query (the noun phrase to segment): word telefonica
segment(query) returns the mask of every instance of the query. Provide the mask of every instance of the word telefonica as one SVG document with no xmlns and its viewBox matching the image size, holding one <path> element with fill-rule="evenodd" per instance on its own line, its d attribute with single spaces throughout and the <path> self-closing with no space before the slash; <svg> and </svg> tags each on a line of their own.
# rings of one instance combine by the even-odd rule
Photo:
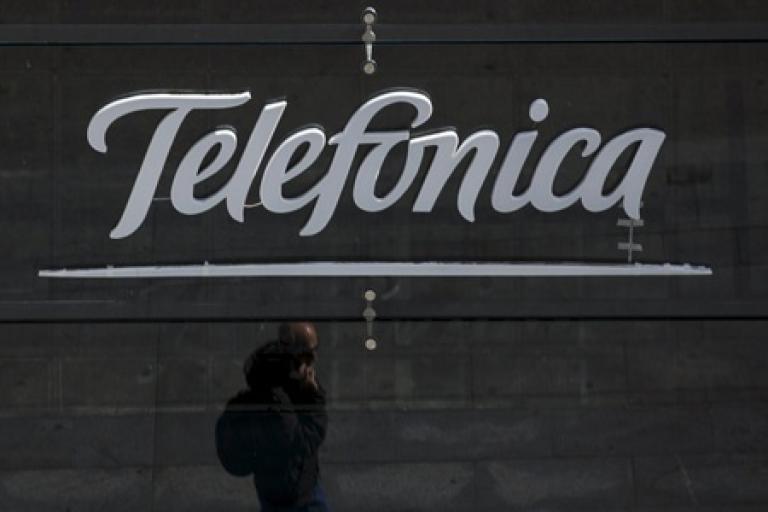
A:
<svg viewBox="0 0 768 512">
<path fill-rule="evenodd" d="M 413 184 L 428 147 L 435 152 L 412 208 L 413 212 L 430 212 L 458 164 L 469 155 L 470 160 L 458 192 L 457 209 L 466 220 L 473 222 L 475 202 L 500 148 L 500 137 L 492 130 L 478 130 L 461 142 L 455 130 L 447 129 L 413 137 L 410 130 L 368 131 L 369 125 L 374 115 L 394 104 L 411 105 L 415 112 L 409 128 L 422 127 L 433 114 L 431 98 L 421 92 L 400 90 L 380 93 L 359 107 L 350 117 L 343 130 L 327 139 L 324 129 L 315 125 L 299 130 L 282 141 L 267 160 L 259 186 L 260 200 L 265 209 L 277 214 L 295 211 L 313 203 L 311 214 L 299 235 L 311 236 L 320 232 L 330 223 L 359 147 L 371 147 L 354 175 L 353 198 L 357 207 L 366 212 L 379 212 L 395 204 Z M 639 218 L 639 209 L 648 176 L 665 138 L 664 132 L 644 126 L 623 132 L 602 144 L 601 132 L 587 127 L 577 127 L 560 134 L 544 149 L 527 189 L 517 196 L 513 191 L 539 132 L 535 130 L 518 132 L 513 137 L 504 156 L 492 190 L 492 208 L 501 213 L 513 212 L 529 204 L 542 212 L 554 212 L 567 208 L 580 200 L 587 211 L 602 212 L 620 203 L 631 218 Z M 230 94 L 138 94 L 109 103 L 92 116 L 87 132 L 88 143 L 97 151 L 107 153 L 106 132 L 121 117 L 146 110 L 170 110 L 154 131 L 123 212 L 110 237 L 117 239 L 129 236 L 141 226 L 153 201 L 161 174 L 178 131 L 190 111 L 233 108 L 244 104 L 252 98 L 249 92 Z M 243 223 L 246 199 L 288 102 L 275 100 L 264 105 L 233 174 L 219 190 L 204 199 L 194 196 L 195 186 L 222 170 L 236 153 L 238 138 L 234 130 L 220 127 L 201 137 L 187 151 L 173 176 L 170 197 L 174 209 L 185 215 L 200 214 L 225 201 L 230 217 Z M 556 195 L 552 188 L 563 159 L 579 144 L 582 157 L 593 157 L 580 183 L 564 195 Z M 282 186 L 311 168 L 327 145 L 335 147 L 334 158 L 322 178 L 300 196 L 285 197 Z M 377 196 L 374 189 L 385 159 L 395 145 L 407 143 L 407 156 L 397 184 L 384 196 Z M 608 174 L 621 155 L 636 145 L 631 161 L 620 183 L 605 195 L 604 187 Z M 531 104 L 529 114 L 533 123 L 540 123 L 550 114 L 547 102 L 539 98 Z M 208 154 L 215 155 L 203 166 Z"/>
</svg>

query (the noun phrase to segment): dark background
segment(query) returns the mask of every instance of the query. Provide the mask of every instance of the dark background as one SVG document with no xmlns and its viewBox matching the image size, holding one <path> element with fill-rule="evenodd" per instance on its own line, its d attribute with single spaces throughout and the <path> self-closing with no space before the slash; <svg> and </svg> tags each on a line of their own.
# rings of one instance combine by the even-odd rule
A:
<svg viewBox="0 0 768 512">
<path fill-rule="evenodd" d="M 320 376 L 330 395 L 331 427 L 323 455 L 324 480 L 334 510 L 758 511 L 768 503 L 767 313 L 768 154 L 767 145 L 768 11 L 763 2 L 671 1 L 630 2 L 391 2 L 378 6 L 377 75 L 364 76 L 359 2 L 5 2 L 0 19 L 0 233 L 4 241 L 0 284 L 0 510 L 253 510 L 257 505 L 251 482 L 225 474 L 215 459 L 212 427 L 224 401 L 242 386 L 241 365 L 250 350 L 273 337 L 280 319 L 314 318 L 321 335 Z M 241 150 L 264 101 L 285 96 L 289 104 L 273 142 L 306 123 L 320 123 L 331 136 L 374 93 L 392 87 L 413 87 L 429 92 L 436 111 L 424 129 L 454 126 L 462 138 L 483 127 L 498 131 L 504 151 L 515 132 L 531 128 L 527 106 L 536 98 L 547 98 L 551 109 L 534 150 L 535 158 L 560 131 L 576 126 L 595 126 L 605 139 L 636 126 L 656 126 L 668 134 L 644 195 L 641 261 L 703 264 L 714 268 L 712 277 L 447 279 L 353 278 L 288 279 L 58 280 L 37 278 L 38 269 L 115 265 L 329 260 L 562 261 L 621 262 L 621 209 L 591 215 L 578 206 L 550 215 L 527 209 L 504 215 L 491 211 L 489 185 L 478 198 L 476 223 L 466 223 L 455 209 L 456 192 L 466 163 L 458 169 L 430 215 L 409 212 L 418 186 L 385 213 L 365 214 L 351 203 L 352 172 L 335 216 L 321 235 L 298 237 L 310 210 L 283 216 L 247 209 L 245 224 L 232 222 L 223 206 L 196 217 L 181 216 L 166 202 L 156 202 L 140 230 L 122 241 L 108 238 L 123 208 L 160 111 L 123 118 L 108 131 L 108 154 L 93 152 L 84 137 L 89 119 L 103 104 L 138 90 L 251 91 L 253 99 L 241 108 L 190 116 L 180 132 L 157 196 L 167 197 L 173 171 L 191 143 L 221 123 L 236 126 Z M 376 351 L 365 351 L 362 292 L 377 290 Z M 398 176 L 404 154 L 395 152 L 384 167 L 382 186 Z M 567 188 L 584 168 L 572 156 L 558 185 Z M 380 127 L 401 127 L 406 113 L 394 111 L 376 120 Z M 331 158 L 326 150 L 320 167 L 306 179 L 318 178 Z"/>
</svg>

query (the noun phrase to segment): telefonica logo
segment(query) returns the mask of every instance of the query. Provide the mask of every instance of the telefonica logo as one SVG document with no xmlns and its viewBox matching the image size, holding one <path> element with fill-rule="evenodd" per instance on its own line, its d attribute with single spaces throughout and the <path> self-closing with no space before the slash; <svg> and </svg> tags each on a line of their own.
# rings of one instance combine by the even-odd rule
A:
<svg viewBox="0 0 768 512">
<path fill-rule="evenodd" d="M 354 174 L 353 199 L 360 210 L 377 213 L 395 204 L 413 184 L 428 149 L 434 148 L 434 155 L 411 209 L 415 212 L 430 212 L 458 164 L 470 154 L 470 160 L 458 192 L 457 209 L 466 221 L 474 222 L 474 210 L 478 195 L 500 150 L 501 140 L 494 130 L 478 130 L 461 142 L 455 130 L 447 129 L 413 137 L 409 129 L 369 132 L 369 124 L 376 114 L 396 104 L 410 105 L 414 112 L 411 129 L 422 127 L 432 115 L 434 105 L 424 92 L 400 90 L 379 93 L 354 111 L 342 131 L 327 138 L 324 129 L 315 125 L 297 131 L 282 141 L 268 158 L 259 185 L 260 202 L 266 210 L 278 214 L 292 212 L 312 204 L 312 213 L 299 235 L 312 237 L 330 223 L 359 147 L 371 147 Z M 590 212 L 599 212 L 620 204 L 631 218 L 637 219 L 646 181 L 666 136 L 662 131 L 648 127 L 633 128 L 604 142 L 600 132 L 590 127 L 574 127 L 552 140 L 541 155 L 527 191 L 515 196 L 514 190 L 521 171 L 538 137 L 538 130 L 515 133 L 505 152 L 492 190 L 491 205 L 499 213 L 513 212 L 529 204 L 542 212 L 557 212 L 579 201 Z M 141 226 L 149 210 L 175 137 L 188 114 L 194 110 L 219 110 L 240 106 L 252 99 L 249 91 L 235 94 L 138 94 L 109 103 L 94 115 L 86 131 L 89 143 L 98 152 L 107 153 L 106 131 L 122 117 L 148 110 L 170 110 L 152 134 L 125 208 L 110 236 L 117 239 L 129 236 Z M 224 201 L 231 218 L 243 223 L 247 197 L 288 102 L 274 100 L 263 107 L 232 176 L 217 192 L 200 199 L 193 193 L 196 185 L 221 171 L 237 151 L 238 138 L 234 130 L 220 127 L 201 137 L 186 152 L 173 177 L 170 198 L 174 208 L 184 215 L 204 213 Z M 592 160 L 580 183 L 565 195 L 556 195 L 552 188 L 563 159 L 579 144 L 581 156 Z M 326 146 L 336 146 L 332 161 L 322 179 L 298 197 L 285 197 L 282 186 L 312 167 Z M 407 143 L 407 156 L 397 184 L 384 196 L 376 196 L 375 187 L 384 161 L 390 151 L 398 144 Z M 636 146 L 632 159 L 619 185 L 603 194 L 608 174 L 623 152 Z M 538 99 L 531 104 L 529 114 L 534 123 L 542 123 L 550 113 L 546 100 Z M 211 161 L 203 166 L 207 155 L 215 154 Z"/>
<path fill-rule="evenodd" d="M 527 190 L 515 195 L 516 184 L 538 138 L 537 129 L 515 134 L 499 158 L 500 138 L 494 130 L 479 130 L 462 141 L 451 128 L 414 136 L 410 130 L 423 126 L 430 118 L 434 107 L 426 93 L 409 90 L 380 92 L 353 112 L 342 131 L 327 138 L 324 130 L 316 125 L 300 129 L 280 142 L 269 157 L 266 153 L 288 102 L 275 100 L 264 105 L 231 176 L 222 187 L 207 197 L 196 197 L 195 186 L 221 172 L 237 152 L 238 138 L 232 129 L 218 128 L 200 138 L 186 151 L 173 176 L 170 197 L 174 209 L 185 215 L 201 214 L 224 202 L 232 219 L 243 223 L 247 196 L 265 159 L 259 188 L 260 204 L 274 214 L 293 212 L 311 205 L 311 215 L 299 234 L 308 237 L 321 232 L 331 221 L 350 173 L 354 174 L 353 199 L 357 207 L 366 212 L 378 212 L 393 206 L 413 186 L 428 150 L 434 153 L 411 208 L 415 212 L 430 212 L 459 163 L 469 158 L 458 192 L 457 209 L 466 220 L 473 223 L 477 198 L 497 158 L 501 159 L 491 195 L 491 208 L 500 213 L 513 212 L 529 205 L 543 212 L 558 212 L 579 202 L 590 212 L 600 212 L 620 204 L 630 218 L 619 221 L 630 226 L 630 241 L 619 246 L 628 251 L 628 263 L 551 262 L 347 261 L 323 261 L 217 264 L 193 264 L 41 270 L 39 276 L 66 278 L 114 278 L 276 276 L 544 276 L 618 276 L 711 275 L 711 269 L 683 264 L 644 264 L 632 262 L 632 252 L 642 250 L 632 239 L 632 228 L 642 225 L 639 212 L 647 180 L 666 136 L 662 131 L 648 127 L 633 128 L 605 141 L 599 131 L 588 127 L 575 127 L 550 140 L 537 163 Z M 128 237 L 141 226 L 151 206 L 170 151 L 182 123 L 193 110 L 218 110 L 239 107 L 252 99 L 249 92 L 230 94 L 138 94 L 107 104 L 92 117 L 87 133 L 89 143 L 98 152 L 107 153 L 106 133 L 121 117 L 149 110 L 169 111 L 151 136 L 124 210 L 110 236 L 116 239 Z M 555 194 L 554 183 L 565 158 L 578 147 L 589 164 L 580 182 L 564 195 Z M 314 166 L 326 146 L 336 146 L 329 167 L 319 180 L 299 196 L 285 197 L 283 186 Z M 407 155 L 395 185 L 381 197 L 374 192 L 387 155 L 401 143 L 407 144 Z M 369 129 L 372 119 L 383 110 L 398 104 L 414 109 L 409 128 L 383 131 Z M 631 149 L 631 160 L 618 184 L 605 193 L 607 177 L 619 158 Z M 539 98 L 530 104 L 529 117 L 533 123 L 542 123 L 549 115 L 548 102 Z M 359 147 L 368 149 L 354 173 L 352 168 Z"/>
</svg>

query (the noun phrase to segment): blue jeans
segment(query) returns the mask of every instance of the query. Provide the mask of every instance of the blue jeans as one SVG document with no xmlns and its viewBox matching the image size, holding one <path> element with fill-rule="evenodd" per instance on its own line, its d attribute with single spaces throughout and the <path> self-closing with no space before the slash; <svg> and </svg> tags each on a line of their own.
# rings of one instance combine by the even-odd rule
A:
<svg viewBox="0 0 768 512">
<path fill-rule="evenodd" d="M 292 508 L 276 508 L 260 500 L 261 512 L 330 512 L 324 492 L 318 483 L 314 488 L 311 501 L 303 506 Z"/>
</svg>

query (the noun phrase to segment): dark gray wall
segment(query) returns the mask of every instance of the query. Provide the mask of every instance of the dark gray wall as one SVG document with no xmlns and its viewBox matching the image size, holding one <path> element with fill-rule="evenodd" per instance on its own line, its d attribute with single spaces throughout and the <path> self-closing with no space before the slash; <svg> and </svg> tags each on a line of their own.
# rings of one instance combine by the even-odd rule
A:
<svg viewBox="0 0 768 512">
<path fill-rule="evenodd" d="M 742 42 L 697 44 L 395 45 L 375 50 L 382 72 L 370 79 L 359 72 L 363 49 L 351 45 L 136 47 L 5 47 L 3 103 L 8 127 L 0 136 L 6 159 L 0 225 L 13 239 L 10 264 L 0 270 L 6 285 L 0 292 L 0 319 L 82 318 L 228 318 L 306 316 L 332 318 L 360 316 L 360 291 L 370 285 L 386 293 L 379 303 L 380 313 L 391 317 L 670 316 L 763 316 L 766 293 L 766 164 L 764 124 L 768 45 Z M 192 142 L 221 123 L 237 127 L 242 146 L 265 100 L 285 95 L 289 103 L 274 142 L 303 125 L 320 122 L 330 135 L 341 129 L 351 113 L 373 93 L 394 86 L 424 88 L 432 97 L 436 111 L 427 128 L 455 126 L 463 137 L 484 126 L 496 129 L 507 146 L 515 132 L 532 128 L 526 112 L 532 99 L 546 97 L 552 107 L 527 168 L 529 172 L 548 142 L 568 127 L 596 126 L 606 138 L 638 125 L 659 126 L 669 136 L 648 182 L 642 214 L 647 224 L 637 234 L 645 249 L 641 261 L 705 264 L 716 269 L 711 278 L 462 280 L 344 279 L 172 281 L 165 282 L 51 281 L 37 279 L 37 269 L 131 264 L 321 260 L 621 260 L 616 242 L 626 239 L 625 229 L 615 226 L 622 209 L 592 215 L 577 205 L 564 212 L 546 215 L 531 208 L 500 215 L 489 208 L 493 171 L 478 199 L 474 224 L 459 217 L 455 204 L 464 162 L 430 214 L 410 213 L 418 188 L 414 185 L 397 205 L 379 214 L 366 214 L 353 206 L 350 176 L 332 223 L 316 237 L 298 237 L 310 209 L 279 216 L 260 209 L 248 210 L 243 225 L 230 220 L 223 205 L 195 218 L 178 214 L 167 201 L 154 203 L 143 226 L 132 236 L 118 241 L 108 238 L 123 209 L 150 136 L 162 114 L 157 112 L 123 118 L 109 130 L 107 155 L 91 150 L 84 135 L 92 114 L 113 99 L 138 90 L 159 89 L 251 90 L 254 99 L 244 107 L 214 114 L 193 113 L 179 135 L 156 195 L 167 198 L 175 167 Z M 401 171 L 405 154 L 397 150 L 386 162 L 381 185 L 391 187 Z M 572 156 L 563 167 L 561 186 L 571 185 L 584 169 L 584 161 Z M 297 193 L 323 173 L 332 158 L 330 150 L 321 156 L 321 165 L 297 181 Z M 383 115 L 379 126 L 402 126 L 408 113 Z"/>
<path fill-rule="evenodd" d="M 79 23 L 92 24 L 115 23 L 184 24 L 292 23 L 313 24 L 325 23 L 340 24 L 358 23 L 362 9 L 369 5 L 376 6 L 386 24 L 481 23 L 485 24 L 554 22 L 575 23 L 598 23 L 629 22 L 633 23 L 698 22 L 722 23 L 737 22 L 761 23 L 765 21 L 764 5 L 758 0 L 627 0 L 620 2 L 605 0 L 577 0 L 546 5 L 536 0 L 516 0 L 509 2 L 490 0 L 452 0 L 448 2 L 396 0 L 387 0 L 386 4 L 356 0 L 341 0 L 294 4 L 289 9 L 282 0 L 264 0 L 257 2 L 235 0 L 224 3 L 213 0 L 166 0 L 162 2 L 139 0 L 127 3 L 114 0 L 38 0 L 32 1 L 8 0 L 3 7 L 2 20 L 4 24 L 66 24 Z M 103 34 L 102 39 L 110 38 L 109 34 Z"/>
<path fill-rule="evenodd" d="M 323 452 L 324 482 L 336 510 L 745 510 L 760 510 L 766 501 L 767 427 L 765 321 L 684 321 L 598 322 L 575 321 L 451 322 L 392 322 L 376 326 L 381 348 L 369 353 L 362 346 L 363 327 L 349 323 L 321 322 L 320 372 L 332 399 L 330 431 Z M 249 480 L 230 477 L 218 466 L 213 446 L 213 426 L 221 404 L 242 385 L 240 366 L 256 342 L 270 338 L 275 324 L 241 323 L 4 325 L 0 356 L 2 360 L 0 502 L 5 510 L 200 510 L 254 510 L 255 495 Z"/>
<path fill-rule="evenodd" d="M 322 342 L 319 373 L 330 395 L 331 429 L 323 453 L 324 482 L 335 510 L 758 511 L 768 505 L 768 352 L 766 348 L 768 253 L 767 14 L 763 2 L 467 2 L 388 2 L 380 7 L 378 75 L 362 76 L 358 1 L 289 6 L 281 2 L 102 2 L 9 2 L 0 14 L 0 133 L 0 234 L 3 240 L 0 293 L 0 511 L 255 510 L 253 485 L 225 474 L 214 457 L 213 424 L 225 400 L 242 387 L 241 364 L 252 348 L 274 336 L 278 318 L 309 318 L 317 320 Z M 489 126 L 507 143 L 515 132 L 530 128 L 529 101 L 546 97 L 552 110 L 539 139 L 546 141 L 573 125 L 592 125 L 608 136 L 638 125 L 658 126 L 669 136 L 645 191 L 642 261 L 703 263 L 714 268 L 712 277 L 452 279 L 273 279 L 66 281 L 37 278 L 39 268 L 172 263 L 343 260 L 552 260 L 621 261 L 615 244 L 627 235 L 615 224 L 621 210 L 592 215 L 576 207 L 551 215 L 526 209 L 502 216 L 489 208 L 490 187 L 481 191 L 475 224 L 464 222 L 454 207 L 459 180 L 451 180 L 433 214 L 410 214 L 415 189 L 389 211 L 364 215 L 351 203 L 351 176 L 331 225 L 316 238 L 297 237 L 309 211 L 280 216 L 249 209 L 244 224 L 234 223 L 222 208 L 193 218 L 158 201 L 140 230 L 126 240 L 109 240 L 159 113 L 128 117 L 110 129 L 106 156 L 88 147 L 84 131 L 93 113 L 112 99 L 143 89 L 250 90 L 254 99 L 241 109 L 189 117 L 172 154 L 157 195 L 167 196 L 173 170 L 192 141 L 221 123 L 236 126 L 242 145 L 264 101 L 285 96 L 289 104 L 275 140 L 310 122 L 336 133 L 365 98 L 390 86 L 426 89 L 436 106 L 429 128 L 455 126 L 462 137 Z M 370 287 L 378 291 L 377 351 L 365 351 L 361 293 Z M 387 161 L 384 178 L 395 178 L 405 155 L 397 153 Z M 395 112 L 380 119 L 381 126 L 402 126 L 404 117 Z M 582 169 L 574 158 L 564 177 L 574 179 Z"/>
</svg>

